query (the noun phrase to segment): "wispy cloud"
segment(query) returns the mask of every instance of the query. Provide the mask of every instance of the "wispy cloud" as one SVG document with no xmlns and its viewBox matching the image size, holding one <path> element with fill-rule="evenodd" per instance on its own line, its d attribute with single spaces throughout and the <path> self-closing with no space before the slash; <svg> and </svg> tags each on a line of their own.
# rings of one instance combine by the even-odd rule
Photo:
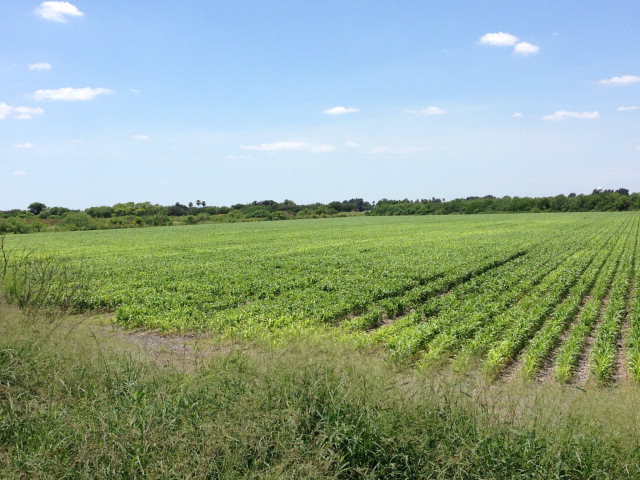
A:
<svg viewBox="0 0 640 480">
<path fill-rule="evenodd" d="M 512 34 L 504 32 L 496 32 L 494 33 L 487 33 L 480 37 L 479 42 L 480 44 L 500 47 L 514 47 L 513 52 L 514 54 L 526 56 L 536 54 L 541 50 L 538 46 L 526 41 L 521 41 L 520 38 Z"/>
<path fill-rule="evenodd" d="M 66 87 L 66 88 L 43 90 L 37 90 L 32 96 L 37 100 L 45 100 L 45 99 L 57 101 L 85 101 L 90 100 L 100 95 L 109 94 L 113 93 L 112 90 L 105 88 L 90 88 L 92 87 L 76 88 Z"/>
<path fill-rule="evenodd" d="M 640 82 L 640 76 L 632 75 L 624 75 L 622 76 L 615 76 L 607 79 L 603 79 L 598 82 L 601 84 L 607 86 L 622 86 Z"/>
<path fill-rule="evenodd" d="M 359 143 L 354 141 L 347 141 L 346 143 L 345 141 L 345 146 L 349 148 L 355 148 L 359 147 Z"/>
<path fill-rule="evenodd" d="M 308 151 L 314 153 L 322 153 L 331 152 L 335 150 L 334 146 L 327 144 L 313 144 L 305 142 L 291 141 L 279 141 L 281 142 L 268 143 L 264 143 L 257 145 L 242 146 L 241 148 L 248 150 L 271 152 L 282 151 Z"/>
<path fill-rule="evenodd" d="M 504 32 L 497 32 L 495 33 L 486 33 L 479 39 L 479 43 L 487 45 L 496 46 L 514 46 L 519 41 L 518 37 L 512 34 Z"/>
<path fill-rule="evenodd" d="M 513 118 L 521 118 L 523 117 L 523 113 L 521 112 L 517 112 L 512 115 Z"/>
<path fill-rule="evenodd" d="M 625 112 L 626 111 L 633 111 L 640 110 L 640 106 L 621 106 L 617 108 L 617 111 Z"/>
<path fill-rule="evenodd" d="M 34 148 L 34 145 L 30 143 L 26 142 L 28 143 L 15 144 L 14 148 L 19 149 L 30 149 Z"/>
<path fill-rule="evenodd" d="M 600 117 L 599 111 L 587 112 L 558 111 L 557 111 L 552 114 L 546 115 L 541 118 L 548 121 L 559 121 L 564 120 L 568 118 L 583 119 L 587 119 L 592 120 L 601 118 Z"/>
<path fill-rule="evenodd" d="M 39 7 L 34 10 L 34 13 L 40 16 L 41 18 L 55 22 L 66 23 L 68 17 L 80 17 L 84 15 L 76 6 L 68 2 L 62 1 L 46 1 L 41 3 Z"/>
<path fill-rule="evenodd" d="M 417 110 L 407 110 L 409 113 L 423 115 L 441 115 L 446 113 L 446 111 L 440 107 L 436 106 L 429 106 L 425 108 Z"/>
<path fill-rule="evenodd" d="M 13 175 L 18 176 L 23 176 L 27 175 L 27 172 L 23 170 L 13 171 Z"/>
<path fill-rule="evenodd" d="M 514 49 L 514 53 L 518 55 L 524 55 L 524 56 L 537 54 L 541 48 L 528 42 L 520 42 L 515 45 Z"/>
<path fill-rule="evenodd" d="M 43 114 L 44 112 L 43 108 L 35 107 L 18 106 L 16 107 L 12 106 L 5 103 L 0 103 L 0 120 L 8 118 L 21 119 L 30 119 L 34 116 Z"/>
<path fill-rule="evenodd" d="M 148 140 L 151 138 L 147 135 L 143 134 L 133 134 L 131 138 L 135 140 Z"/>
<path fill-rule="evenodd" d="M 44 113 L 43 109 L 39 107 L 32 107 L 20 106 L 18 107 L 14 107 L 15 117 L 17 119 L 31 119 L 35 115 L 40 115 Z"/>
<path fill-rule="evenodd" d="M 424 151 L 424 148 L 414 147 L 406 147 L 397 149 L 391 148 L 387 146 L 376 146 L 370 149 L 368 153 L 372 155 L 378 155 L 382 154 L 393 155 L 409 155 L 417 153 Z"/>
<path fill-rule="evenodd" d="M 330 115 L 340 115 L 352 113 L 355 113 L 359 111 L 359 109 L 355 107 L 335 106 L 336 107 L 329 108 L 323 111 L 323 113 Z"/>
<path fill-rule="evenodd" d="M 52 69 L 52 65 L 48 63 L 44 62 L 40 63 L 29 64 L 28 67 L 29 70 L 38 71 L 47 71 Z"/>
</svg>

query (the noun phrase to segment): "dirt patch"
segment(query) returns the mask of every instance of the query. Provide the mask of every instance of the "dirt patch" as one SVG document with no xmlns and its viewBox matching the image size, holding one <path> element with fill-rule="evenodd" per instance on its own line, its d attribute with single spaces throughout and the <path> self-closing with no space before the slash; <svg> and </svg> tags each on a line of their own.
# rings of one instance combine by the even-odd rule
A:
<svg viewBox="0 0 640 480">
<path fill-rule="evenodd" d="M 182 370 L 191 370 L 207 359 L 235 351 L 246 351 L 254 348 L 246 342 L 241 344 L 218 336 L 211 332 L 195 333 L 166 333 L 156 330 L 127 330 L 114 323 L 112 315 L 100 315 L 92 317 L 75 318 L 66 324 L 70 328 L 81 328 L 94 337 L 99 341 L 108 341 L 120 349 L 137 353 L 149 359 L 155 364 L 164 366 L 172 365 Z"/>
</svg>

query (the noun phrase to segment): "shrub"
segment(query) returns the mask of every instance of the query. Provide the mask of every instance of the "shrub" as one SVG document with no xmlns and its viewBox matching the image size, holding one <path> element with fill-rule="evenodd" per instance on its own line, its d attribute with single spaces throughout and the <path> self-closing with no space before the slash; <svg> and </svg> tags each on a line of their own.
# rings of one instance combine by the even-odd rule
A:
<svg viewBox="0 0 640 480">
<path fill-rule="evenodd" d="M 63 219 L 59 222 L 59 228 L 66 230 L 74 231 L 85 230 L 93 230 L 97 229 L 98 225 L 96 221 L 92 217 L 87 214 L 83 212 L 72 212 L 64 215 Z"/>
</svg>

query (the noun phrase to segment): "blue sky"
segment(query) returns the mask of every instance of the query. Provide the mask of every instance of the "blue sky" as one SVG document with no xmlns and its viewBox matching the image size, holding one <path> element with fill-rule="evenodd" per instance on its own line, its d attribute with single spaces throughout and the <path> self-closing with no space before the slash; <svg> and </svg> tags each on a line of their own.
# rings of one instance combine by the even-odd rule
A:
<svg viewBox="0 0 640 480">
<path fill-rule="evenodd" d="M 23 208 L 34 201 L 77 208 L 128 201 L 148 201 L 164 204 L 205 199 L 210 206 L 286 197 L 299 203 L 363 197 L 367 200 L 482 195 L 540 195 L 590 191 L 597 187 L 640 189 L 640 3 L 636 1 L 350 1 L 173 1 L 75 0 L 68 2 L 0 0 L 0 209 Z"/>
</svg>

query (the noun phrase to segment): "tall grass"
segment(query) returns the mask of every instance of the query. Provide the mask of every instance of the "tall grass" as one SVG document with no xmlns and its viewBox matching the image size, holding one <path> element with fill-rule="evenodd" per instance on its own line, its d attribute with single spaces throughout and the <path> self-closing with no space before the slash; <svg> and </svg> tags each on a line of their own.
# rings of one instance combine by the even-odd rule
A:
<svg viewBox="0 0 640 480">
<path fill-rule="evenodd" d="M 392 371 L 380 359 L 362 356 L 332 344 L 294 344 L 276 349 L 224 350 L 187 370 L 171 362 L 162 366 L 146 353 L 130 349 L 98 331 L 82 328 L 67 330 L 34 321 L 26 322 L 21 314 L 2 305 L 0 327 L 0 478 L 101 478 L 339 479 L 538 479 L 640 478 L 640 437 L 634 403 L 618 402 L 617 423 L 602 419 L 598 405 L 612 403 L 601 395 L 623 395 L 612 391 L 595 392 L 589 401 L 583 392 L 564 390 L 565 396 L 532 391 L 483 389 L 472 381 L 445 376 L 438 379 Z M 637 406 L 638 391 L 624 393 L 634 399 Z"/>
<path fill-rule="evenodd" d="M 69 258 L 40 254 L 35 250 L 26 250 L 10 249 L 5 246 L 5 235 L 0 235 L 0 290 L 8 302 L 16 305 L 28 316 L 34 317 L 39 316 L 54 320 L 76 311 L 82 308 L 89 288 L 89 279 L 85 270 L 77 265 L 73 265 Z"/>
</svg>

